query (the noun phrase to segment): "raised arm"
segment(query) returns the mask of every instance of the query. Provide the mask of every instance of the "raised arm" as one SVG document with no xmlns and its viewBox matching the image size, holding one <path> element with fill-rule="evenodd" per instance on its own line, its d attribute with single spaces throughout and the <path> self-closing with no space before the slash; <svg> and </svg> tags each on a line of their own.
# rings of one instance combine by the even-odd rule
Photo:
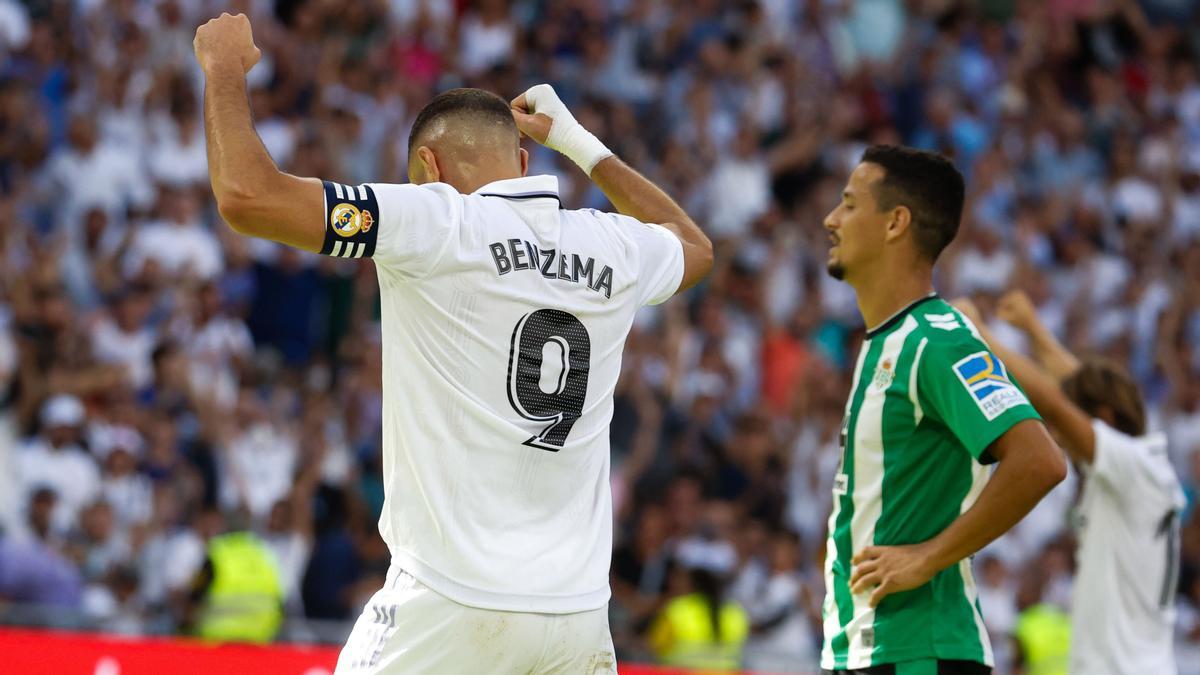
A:
<svg viewBox="0 0 1200 675">
<path fill-rule="evenodd" d="M 573 161 L 596 183 L 619 212 L 646 223 L 658 224 L 674 233 L 683 246 L 684 270 L 680 291 L 695 285 L 712 269 L 713 251 L 711 241 L 681 207 L 668 195 L 652 182 L 618 158 L 595 137 L 578 123 L 550 86 L 543 84 L 535 86 L 512 101 L 513 116 L 520 131 L 538 142 L 562 153 Z"/>
<path fill-rule="evenodd" d="M 1027 334 L 1034 357 L 1052 378 L 1062 380 L 1079 368 L 1079 360 L 1061 344 L 1049 329 L 1042 323 L 1032 302 L 1024 291 L 1014 290 L 1005 294 L 1000 300 L 997 307 L 997 315 L 1004 320 Z"/>
<path fill-rule="evenodd" d="M 258 62 L 260 52 L 254 43 L 248 18 L 243 14 L 232 16 L 226 13 L 199 27 L 194 40 L 194 50 L 205 77 L 204 118 L 210 179 L 219 212 L 233 230 L 241 234 L 268 239 L 313 252 L 321 251 L 324 235 L 324 194 L 321 181 L 315 178 L 300 178 L 280 171 L 267 152 L 253 126 L 244 75 Z"/>
<path fill-rule="evenodd" d="M 1025 356 L 1005 346 L 994 338 L 974 304 L 964 298 L 952 303 L 975 324 L 983 339 L 1006 366 L 1009 372 L 1025 391 L 1034 407 L 1047 423 L 1059 432 L 1066 445 L 1065 449 L 1075 461 L 1091 464 L 1095 454 L 1095 434 L 1090 417 L 1066 396 L 1050 368 L 1042 368 Z M 1065 356 L 1059 355 L 1059 362 L 1075 364 L 1071 371 L 1078 367 L 1078 360 L 1064 348 L 1050 334 L 1049 338 Z M 1034 318 L 1032 322 L 1049 336 L 1049 332 Z M 1010 309 L 1009 316 L 1021 316 L 1020 311 L 1014 312 Z"/>
<path fill-rule="evenodd" d="M 608 198 L 619 212 L 644 222 L 659 224 L 671 231 L 679 238 L 683 246 L 685 267 L 680 290 L 684 290 L 696 284 L 708 274 L 713 264 L 713 248 L 710 240 L 678 204 L 655 184 L 614 155 L 599 162 L 593 170 L 590 177 Z"/>
</svg>

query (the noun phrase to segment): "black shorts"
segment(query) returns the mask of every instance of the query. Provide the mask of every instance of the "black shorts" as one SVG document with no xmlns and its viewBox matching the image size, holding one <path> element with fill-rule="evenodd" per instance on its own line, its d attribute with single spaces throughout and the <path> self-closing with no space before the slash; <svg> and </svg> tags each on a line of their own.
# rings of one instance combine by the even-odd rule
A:
<svg viewBox="0 0 1200 675">
<path fill-rule="evenodd" d="M 906 672 L 918 672 L 939 675 L 991 675 L 992 668 L 974 661 L 960 660 L 938 660 L 934 668 L 922 668 L 917 664 L 887 664 L 860 669 L 846 670 L 822 670 L 822 675 L 906 675 Z M 920 665 L 934 666 L 933 663 L 925 662 Z M 907 666 L 916 666 L 913 669 Z"/>
</svg>

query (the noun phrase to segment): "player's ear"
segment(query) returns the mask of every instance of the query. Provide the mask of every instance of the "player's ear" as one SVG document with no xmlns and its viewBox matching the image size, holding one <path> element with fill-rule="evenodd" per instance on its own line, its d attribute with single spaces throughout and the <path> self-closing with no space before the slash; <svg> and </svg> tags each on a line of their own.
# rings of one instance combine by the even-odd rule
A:
<svg viewBox="0 0 1200 675">
<path fill-rule="evenodd" d="M 438 166 L 436 156 L 428 146 L 421 146 L 416 150 L 414 166 L 410 166 L 410 180 L 416 184 L 439 182 L 441 178 L 440 168 Z"/>
<path fill-rule="evenodd" d="M 902 236 L 910 229 L 912 222 L 912 217 L 911 210 L 906 206 L 900 205 L 891 209 L 886 232 L 886 241 L 892 241 Z"/>
<path fill-rule="evenodd" d="M 523 148 L 519 148 L 519 152 L 520 172 L 522 177 L 527 175 L 528 168 L 529 154 L 527 150 Z"/>
</svg>

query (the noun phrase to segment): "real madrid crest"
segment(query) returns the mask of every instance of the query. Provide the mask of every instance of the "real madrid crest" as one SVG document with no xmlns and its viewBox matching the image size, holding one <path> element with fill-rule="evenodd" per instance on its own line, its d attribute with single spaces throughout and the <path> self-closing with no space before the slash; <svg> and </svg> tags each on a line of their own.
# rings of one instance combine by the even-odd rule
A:
<svg viewBox="0 0 1200 675">
<path fill-rule="evenodd" d="M 875 371 L 872 383 L 877 389 L 886 389 L 893 382 L 895 373 L 893 364 L 890 359 L 885 359 L 880 362 Z"/>
<path fill-rule="evenodd" d="M 361 210 L 352 204 L 346 203 L 340 203 L 331 210 L 330 219 L 330 226 L 341 237 L 351 237 L 360 232 L 369 232 L 373 224 L 373 217 L 369 210 Z"/>
</svg>

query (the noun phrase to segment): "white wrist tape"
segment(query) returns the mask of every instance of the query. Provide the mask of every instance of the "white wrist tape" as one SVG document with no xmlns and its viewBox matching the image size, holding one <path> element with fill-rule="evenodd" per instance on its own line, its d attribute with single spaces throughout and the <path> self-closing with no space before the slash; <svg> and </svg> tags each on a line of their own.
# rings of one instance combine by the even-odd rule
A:
<svg viewBox="0 0 1200 675">
<path fill-rule="evenodd" d="M 550 85 L 542 84 L 530 88 L 525 94 L 529 112 L 533 114 L 543 114 L 551 118 L 552 124 L 545 145 L 561 153 L 570 159 L 589 175 L 597 163 L 614 154 L 598 138 L 578 123 Z"/>
<path fill-rule="evenodd" d="M 547 141 L 547 145 L 565 155 L 580 167 L 588 176 L 597 163 L 614 154 L 598 138 L 573 119 L 570 124 L 563 124 L 564 120 L 554 119 Z"/>
</svg>

